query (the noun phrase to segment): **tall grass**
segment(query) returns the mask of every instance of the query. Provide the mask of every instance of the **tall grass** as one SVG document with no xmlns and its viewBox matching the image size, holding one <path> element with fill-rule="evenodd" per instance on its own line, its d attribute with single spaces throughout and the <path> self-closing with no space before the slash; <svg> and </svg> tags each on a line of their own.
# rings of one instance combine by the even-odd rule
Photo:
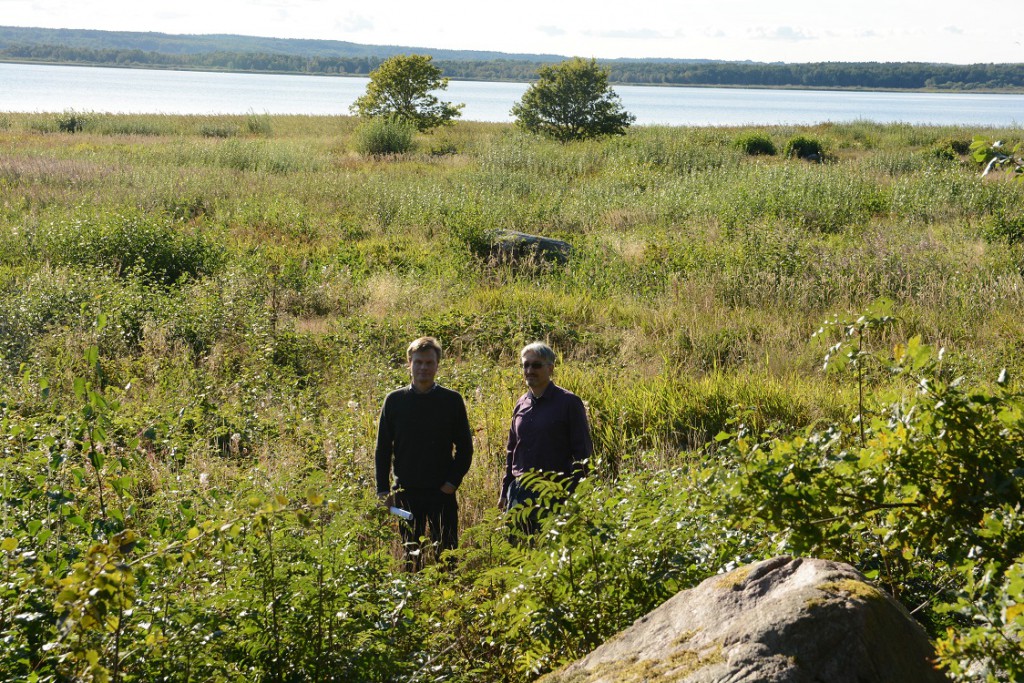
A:
<svg viewBox="0 0 1024 683">
<path fill-rule="evenodd" d="M 0 629 L 17 641 L 15 657 L 0 656 L 5 679 L 28 674 L 24 659 L 50 680 L 75 678 L 92 658 L 152 680 L 186 669 L 193 677 L 280 680 L 423 678 L 442 654 L 456 652 L 466 671 L 445 670 L 450 680 L 491 680 L 503 664 L 509 680 L 524 680 L 597 641 L 675 588 L 764 551 L 752 538 L 731 532 L 714 548 L 715 502 L 700 498 L 720 431 L 800 431 L 822 424 L 846 425 L 858 400 L 854 387 L 821 371 L 823 348 L 809 341 L 825 319 L 865 310 L 879 297 L 893 299 L 896 322 L 867 340 L 881 354 L 916 334 L 945 347 L 942 370 L 973 386 L 992 384 L 1005 366 L 1013 384 L 1024 370 L 1024 260 L 1013 217 L 1024 209 L 1024 185 L 986 177 L 952 145 L 974 130 L 861 123 L 758 129 L 779 147 L 798 134 L 820 140 L 830 155 L 822 164 L 776 156 L 748 156 L 733 144 L 747 129 L 638 127 L 618 139 L 559 145 L 494 124 L 460 124 L 418 141 L 417 150 L 386 159 L 354 153 L 358 121 L 345 117 L 88 115 L 77 132 L 61 132 L 53 116 L 8 113 L 0 131 L 0 405 L 2 506 L 4 575 L 26 590 L 3 594 Z M 376 413 L 386 392 L 408 381 L 402 349 L 419 334 L 436 334 L 448 350 L 439 378 L 465 396 L 478 450 L 459 495 L 466 540 L 458 577 L 400 575 L 393 560 L 397 535 L 371 498 Z M 540 338 L 561 354 L 555 378 L 588 402 L 596 446 L 594 488 L 568 525 L 590 546 L 558 550 L 611 577 L 592 602 L 569 591 L 568 571 L 546 547 L 511 546 L 494 510 L 510 411 L 523 386 L 515 369 L 518 347 Z M 568 240 L 573 251 L 567 264 L 495 259 L 486 241 L 494 229 L 512 229 Z M 124 590 L 97 586 L 69 567 L 101 542 L 103 555 L 135 563 Z M 605 624 L 560 633 L 551 607 L 561 601 Z M 133 662 L 116 652 L 114 634 L 153 653 Z M 38 562 L 69 585 L 59 606 Z M 880 370 L 865 377 L 870 389 L 904 388 Z M 700 521 L 685 534 L 659 509 Z M 126 599 L 140 606 L 105 630 Z M 481 674 L 467 663 L 494 658 Z M 518 584 L 543 597 L 526 601 Z"/>
</svg>

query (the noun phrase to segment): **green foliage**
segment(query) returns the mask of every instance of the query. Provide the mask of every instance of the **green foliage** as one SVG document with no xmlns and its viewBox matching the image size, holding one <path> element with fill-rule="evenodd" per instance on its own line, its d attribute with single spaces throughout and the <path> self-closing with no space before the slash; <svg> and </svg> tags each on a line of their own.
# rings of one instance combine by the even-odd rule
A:
<svg viewBox="0 0 1024 683">
<path fill-rule="evenodd" d="M 857 346 L 848 355 L 860 366 L 869 357 L 917 389 L 865 407 L 853 420 L 854 429 L 841 425 L 806 430 L 794 436 L 752 435 L 744 429 L 720 437 L 725 445 L 718 455 L 736 466 L 724 478 L 734 521 L 749 533 L 766 533 L 775 552 L 858 559 L 859 566 L 905 604 L 917 606 L 920 618 L 936 632 L 942 632 L 946 602 L 954 598 L 958 587 L 971 584 L 964 580 L 982 567 L 1008 568 L 1024 548 L 1018 524 L 1011 524 L 1024 499 L 1020 478 L 1019 454 L 1024 445 L 1024 396 L 1008 389 L 1003 375 L 995 391 L 965 389 L 959 380 L 949 381 L 941 370 L 941 356 L 915 338 L 896 347 L 891 361 Z M 1024 653 L 1015 648 L 1018 662 Z"/>
<path fill-rule="evenodd" d="M 812 158 L 821 159 L 824 153 L 824 148 L 819 140 L 807 136 L 799 135 L 793 137 L 788 140 L 784 148 L 784 155 L 788 157 L 794 157 L 804 159 Z"/>
<path fill-rule="evenodd" d="M 930 151 L 933 156 L 939 159 L 947 161 L 957 161 L 962 157 L 971 153 L 971 141 L 962 139 L 950 138 L 939 141 L 932 147 Z"/>
<path fill-rule="evenodd" d="M 407 153 L 413 149 L 416 130 L 416 126 L 404 119 L 396 117 L 378 116 L 361 123 L 354 133 L 354 144 L 357 151 L 362 155 L 381 156 Z"/>
<path fill-rule="evenodd" d="M 623 109 L 618 97 L 608 84 L 608 70 L 599 66 L 594 59 L 587 60 L 577 57 L 557 65 L 544 66 L 537 70 L 538 80 L 530 86 L 511 111 L 518 125 L 527 131 L 541 133 L 563 142 L 613 135 L 622 135 L 636 117 Z"/>
<path fill-rule="evenodd" d="M 229 138 L 239 135 L 239 128 L 233 124 L 206 124 L 201 127 L 200 132 L 204 137 L 215 138 Z"/>
<path fill-rule="evenodd" d="M 137 273 L 162 283 L 174 282 L 186 276 L 192 277 L 211 272 L 219 265 L 223 257 L 223 250 L 200 232 L 190 232 L 157 216 L 147 216 L 132 212 L 102 217 L 91 216 L 72 221 L 41 227 L 34 236 L 35 244 L 41 257 L 55 263 L 106 268 L 117 274 Z"/>
<path fill-rule="evenodd" d="M 516 509 L 499 521 L 492 518 L 470 532 L 465 550 L 459 550 L 460 572 L 436 576 L 436 584 L 420 596 L 429 652 L 451 653 L 437 661 L 439 675 L 456 680 L 535 680 L 537 675 L 585 654 L 683 587 L 694 583 L 711 569 L 732 561 L 745 552 L 739 535 L 719 536 L 713 544 L 704 541 L 722 518 L 696 486 L 703 475 L 695 470 L 682 469 L 629 476 L 613 483 L 589 478 L 566 503 L 560 502 L 565 490 L 563 481 L 536 479 L 532 486 L 541 494 L 535 505 Z M 535 537 L 523 538 L 515 528 L 530 515 L 540 516 L 541 528 Z M 678 486 L 680 479 L 694 482 L 693 488 Z"/>
<path fill-rule="evenodd" d="M 0 139 L 0 625 L 0 680 L 504 681 L 522 683 L 589 649 L 672 593 L 717 572 L 779 552 L 812 553 L 853 563 L 899 597 L 928 628 L 951 675 L 1011 679 L 1019 671 L 1021 398 L 1022 346 L 1021 245 L 1011 242 L 1024 207 L 1024 185 L 982 179 L 973 168 L 934 157 L 932 149 L 971 134 L 959 128 L 854 123 L 763 129 L 773 141 L 808 135 L 835 146 L 835 164 L 747 163 L 734 129 L 641 127 L 613 139 L 565 145 L 500 124 L 458 123 L 429 146 L 458 148 L 458 156 L 421 154 L 382 160 L 352 154 L 359 119 L 274 115 L 272 136 L 250 129 L 245 116 L 97 115 L 74 144 L 59 144 L 53 114 L 11 114 Z M 372 487 L 372 446 L 381 397 L 407 380 L 403 351 L 410 338 L 428 333 L 442 336 L 447 352 L 440 381 L 465 395 L 478 455 L 460 490 L 462 543 L 449 568 L 402 573 L 395 522 L 375 506 Z M 515 350 L 540 337 L 559 351 L 558 382 L 586 399 L 596 448 L 590 476 L 567 502 L 559 502 L 560 482 L 544 482 L 542 533 L 525 540 L 494 507 L 512 400 L 522 389 Z M 487 235 L 501 227 L 570 241 L 568 264 L 508 263 L 489 257 Z M 205 127 L 231 128 L 229 140 L 203 137 Z M 820 351 L 806 343 L 824 317 Z M 949 346 L 944 355 L 927 349 L 924 338 Z"/>
<path fill-rule="evenodd" d="M 951 628 L 937 641 L 937 652 L 953 681 L 984 681 L 992 683 L 1019 680 L 1024 674 L 1024 648 L 1021 644 L 1024 631 L 1024 557 L 1018 557 L 1012 564 L 996 561 L 969 562 L 960 570 L 966 579 L 966 584 L 955 602 L 944 606 L 945 610 L 962 618 L 970 626 L 960 629 Z M 1020 547 L 1020 508 L 986 516 L 982 523 L 986 532 L 995 536 L 1014 537 L 1016 547 Z"/>
<path fill-rule="evenodd" d="M 205 152 L 202 156 L 209 163 L 238 171 L 257 173 L 287 174 L 318 167 L 319 159 L 290 146 L 281 145 L 272 141 L 254 140 L 230 139 Z"/>
<path fill-rule="evenodd" d="M 77 133 L 83 131 L 87 124 L 91 123 L 93 116 L 85 112 L 78 112 L 72 109 L 69 109 L 57 115 L 55 121 L 58 131 L 68 133 Z"/>
<path fill-rule="evenodd" d="M 1010 214 L 1001 211 L 993 214 L 986 221 L 984 227 L 984 234 L 989 241 L 1013 244 L 1024 244 L 1024 216 L 1017 213 Z"/>
<path fill-rule="evenodd" d="M 464 105 L 441 101 L 430 92 L 447 89 L 448 79 L 442 77 L 442 70 L 432 63 L 432 56 L 418 55 L 397 55 L 386 60 L 376 69 L 370 73 L 370 80 L 366 92 L 351 105 L 350 110 L 361 117 L 394 117 L 412 123 L 418 130 L 423 131 L 450 123 L 459 116 Z"/>
<path fill-rule="evenodd" d="M 974 160 L 985 166 L 982 176 L 986 175 L 996 169 L 1009 170 L 1019 181 L 1024 175 L 1024 143 L 1009 144 L 998 140 L 994 141 L 984 136 L 976 136 L 969 147 Z"/>
<path fill-rule="evenodd" d="M 272 125 L 269 113 L 258 114 L 250 110 L 245 119 L 246 130 L 251 135 L 265 137 L 269 137 L 272 132 Z"/>
<path fill-rule="evenodd" d="M 776 154 L 777 150 L 773 141 L 767 134 L 757 131 L 750 131 L 739 136 L 734 140 L 734 145 L 744 153 L 751 156 L 758 155 L 765 155 L 772 156 Z"/>
</svg>

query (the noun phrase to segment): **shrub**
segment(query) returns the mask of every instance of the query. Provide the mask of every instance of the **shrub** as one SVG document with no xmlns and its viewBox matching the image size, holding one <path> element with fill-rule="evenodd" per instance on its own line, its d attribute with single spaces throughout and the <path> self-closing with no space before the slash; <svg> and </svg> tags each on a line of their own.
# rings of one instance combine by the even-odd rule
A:
<svg viewBox="0 0 1024 683">
<path fill-rule="evenodd" d="M 762 132 L 755 132 L 742 133 L 734 142 L 735 146 L 748 155 L 775 155 L 777 150 L 774 144 L 768 135 Z"/>
<path fill-rule="evenodd" d="M 69 109 L 57 115 L 56 120 L 57 127 L 60 132 L 73 133 L 81 132 L 84 128 L 90 117 L 85 112 L 77 112 L 73 109 Z"/>
<path fill-rule="evenodd" d="M 983 228 L 983 233 L 988 242 L 1004 242 L 1012 244 L 1024 243 L 1024 216 L 1014 215 L 1000 211 L 989 218 Z"/>
<path fill-rule="evenodd" d="M 174 133 L 166 124 L 145 117 L 127 116 L 119 116 L 115 117 L 107 116 L 91 122 L 90 131 L 103 135 L 129 135 L 156 136 Z"/>
<path fill-rule="evenodd" d="M 250 110 L 246 117 L 245 126 L 248 133 L 256 136 L 267 137 L 271 135 L 272 129 L 270 116 L 268 113 L 258 114 Z"/>
<path fill-rule="evenodd" d="M 139 273 L 148 279 L 164 283 L 171 283 L 186 275 L 195 276 L 208 273 L 220 263 L 223 250 L 201 234 L 191 234 L 176 228 L 165 219 L 133 214 L 116 214 L 99 218 L 91 217 L 48 226 L 40 230 L 37 236 L 42 256 L 52 262 L 75 266 L 89 266 L 112 268 L 116 274 Z"/>
<path fill-rule="evenodd" d="M 200 127 L 200 133 L 203 137 L 222 138 L 230 138 L 238 135 L 239 131 L 236 125 L 228 124 L 207 124 Z"/>
<path fill-rule="evenodd" d="M 316 167 L 319 161 L 312 155 L 307 155 L 292 145 L 281 144 L 265 141 L 231 139 L 213 149 L 210 160 L 217 165 L 240 171 L 285 174 Z"/>
<path fill-rule="evenodd" d="M 806 159 L 815 155 L 820 159 L 823 155 L 823 147 L 819 140 L 801 135 L 796 135 L 787 142 L 784 151 L 785 156 Z"/>
<path fill-rule="evenodd" d="M 57 122 L 55 118 L 48 115 L 41 114 L 29 116 L 25 121 L 24 126 L 27 130 L 37 133 L 50 133 L 58 131 Z"/>
<path fill-rule="evenodd" d="M 413 150 L 416 125 L 393 117 L 373 117 L 361 124 L 354 133 L 354 142 L 356 150 L 362 155 L 375 156 L 402 154 Z"/>
<path fill-rule="evenodd" d="M 949 147 L 952 151 L 958 155 L 965 155 L 970 154 L 972 141 L 963 139 L 956 139 L 952 138 L 944 142 L 945 146 Z"/>
<path fill-rule="evenodd" d="M 930 154 L 935 158 L 944 161 L 955 161 L 970 153 L 971 141 L 956 139 L 946 139 L 939 141 L 929 149 Z"/>
</svg>

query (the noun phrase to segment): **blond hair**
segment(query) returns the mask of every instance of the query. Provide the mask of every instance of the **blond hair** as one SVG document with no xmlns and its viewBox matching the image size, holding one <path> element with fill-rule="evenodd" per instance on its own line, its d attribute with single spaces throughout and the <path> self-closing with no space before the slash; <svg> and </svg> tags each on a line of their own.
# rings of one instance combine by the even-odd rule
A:
<svg viewBox="0 0 1024 683">
<path fill-rule="evenodd" d="M 431 336 L 424 336 L 412 341 L 407 348 L 407 361 L 411 361 L 414 353 L 426 350 L 433 350 L 436 354 L 439 363 L 443 356 L 442 348 L 437 339 Z"/>
</svg>

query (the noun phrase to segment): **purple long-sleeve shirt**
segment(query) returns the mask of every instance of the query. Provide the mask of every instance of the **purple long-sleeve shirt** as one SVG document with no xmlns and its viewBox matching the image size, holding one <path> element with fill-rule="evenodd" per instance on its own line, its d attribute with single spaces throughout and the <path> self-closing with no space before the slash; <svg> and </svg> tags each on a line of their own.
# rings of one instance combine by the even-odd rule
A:
<svg viewBox="0 0 1024 683">
<path fill-rule="evenodd" d="M 582 476 L 587 460 L 592 455 L 593 447 L 585 407 L 581 398 L 551 382 L 539 399 L 528 392 L 519 398 L 514 409 L 507 444 L 507 457 L 505 474 L 502 482 L 501 497 L 506 499 L 510 483 L 526 472 L 532 470 L 558 472 L 578 478 Z"/>
</svg>

